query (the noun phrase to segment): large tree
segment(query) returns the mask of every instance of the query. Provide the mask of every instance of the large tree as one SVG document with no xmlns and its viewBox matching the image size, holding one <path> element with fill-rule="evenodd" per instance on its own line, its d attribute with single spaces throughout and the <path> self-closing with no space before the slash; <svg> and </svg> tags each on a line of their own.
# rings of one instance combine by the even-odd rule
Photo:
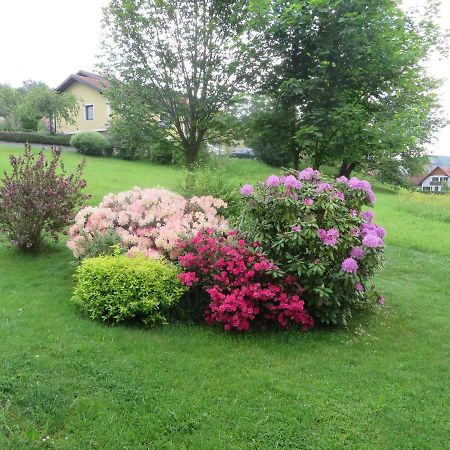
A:
<svg viewBox="0 0 450 450">
<path fill-rule="evenodd" d="M 250 0 L 252 15 L 249 24 L 249 47 L 254 59 L 254 65 L 260 73 L 260 90 L 274 97 L 286 110 L 292 130 L 292 158 L 295 167 L 301 157 L 309 157 L 316 168 L 326 162 L 340 162 L 341 173 L 348 175 L 359 165 L 369 165 L 379 158 L 395 158 L 424 152 L 424 146 L 441 122 L 437 112 L 437 103 L 434 91 L 437 84 L 424 73 L 423 62 L 432 51 L 440 47 L 441 37 L 433 21 L 435 9 L 431 8 L 419 22 L 408 16 L 399 8 L 397 0 Z"/>
<path fill-rule="evenodd" d="M 41 83 L 37 83 L 26 90 L 26 93 L 18 105 L 16 111 L 26 128 L 36 129 L 38 121 L 45 118 L 49 120 L 49 129 L 51 133 L 56 133 L 57 123 L 63 120 L 69 123 L 73 123 L 75 116 L 79 109 L 78 100 L 72 93 L 59 93 L 53 90 Z"/>
<path fill-rule="evenodd" d="M 138 105 L 139 119 L 149 127 L 157 127 L 167 138 L 177 141 L 183 150 L 188 170 L 193 170 L 203 142 L 222 129 L 215 125 L 241 85 L 237 70 L 240 64 L 238 40 L 240 17 L 245 2 L 221 0 L 112 0 L 105 12 L 105 32 L 103 69 L 111 77 L 112 85 L 109 94 L 112 108 L 121 115 L 128 115 L 133 105 Z"/>
</svg>

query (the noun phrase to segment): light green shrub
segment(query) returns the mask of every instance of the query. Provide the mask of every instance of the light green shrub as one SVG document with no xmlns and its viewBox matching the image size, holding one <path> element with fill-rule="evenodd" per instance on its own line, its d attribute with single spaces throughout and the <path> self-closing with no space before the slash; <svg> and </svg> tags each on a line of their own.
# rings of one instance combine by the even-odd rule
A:
<svg viewBox="0 0 450 450">
<path fill-rule="evenodd" d="M 108 141 L 105 136 L 97 132 L 79 132 L 81 133 L 74 134 L 70 140 L 70 144 L 76 148 L 78 152 L 85 155 L 98 156 L 102 156 L 109 145 Z"/>
<path fill-rule="evenodd" d="M 86 259 L 78 266 L 75 277 L 77 282 L 72 299 L 81 309 L 93 319 L 111 323 L 134 321 L 142 322 L 147 325 L 153 325 L 158 323 L 167 324 L 169 310 L 176 305 L 185 291 L 178 279 L 179 270 L 173 265 L 163 260 L 140 257 L 131 258 L 123 255 L 110 255 Z"/>
</svg>

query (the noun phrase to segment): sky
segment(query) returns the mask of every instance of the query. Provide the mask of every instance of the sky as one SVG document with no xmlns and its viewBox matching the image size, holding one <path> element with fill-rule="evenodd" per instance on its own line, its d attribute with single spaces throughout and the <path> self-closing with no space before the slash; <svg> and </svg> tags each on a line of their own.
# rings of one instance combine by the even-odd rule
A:
<svg viewBox="0 0 450 450">
<path fill-rule="evenodd" d="M 55 87 L 71 74 L 81 69 L 95 71 L 96 56 L 100 53 L 102 7 L 108 4 L 108 0 L 33 0 L 16 0 L 2 2 L 0 13 L 0 41 L 2 52 L 0 67 L 0 83 L 7 83 L 17 88 L 27 79 L 46 82 L 50 87 Z M 450 56 L 441 60 L 434 58 L 426 66 L 431 75 L 447 79 L 440 91 L 441 103 L 450 119 Z M 440 131 L 435 140 L 429 147 L 431 153 L 450 155 L 450 124 Z M 450 15 L 450 0 L 443 0 L 441 10 L 441 22 L 443 26 Z M 426 0 L 403 0 L 405 8 L 425 5 Z"/>
</svg>

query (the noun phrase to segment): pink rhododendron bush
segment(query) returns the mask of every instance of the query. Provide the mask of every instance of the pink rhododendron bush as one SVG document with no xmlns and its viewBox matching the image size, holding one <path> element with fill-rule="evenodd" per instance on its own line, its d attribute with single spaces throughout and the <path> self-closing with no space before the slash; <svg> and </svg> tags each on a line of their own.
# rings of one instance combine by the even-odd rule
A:
<svg viewBox="0 0 450 450">
<path fill-rule="evenodd" d="M 375 223 L 373 212 L 362 208 L 374 206 L 375 198 L 369 182 L 355 178 L 341 177 L 335 180 L 322 180 L 320 172 L 309 168 L 297 173 L 279 177 L 274 175 L 256 186 L 244 185 L 241 192 L 246 201 L 238 222 L 238 228 L 249 241 L 258 241 L 260 249 L 284 274 L 298 276 L 305 290 L 302 294 L 306 308 L 320 324 L 345 325 L 351 316 L 352 309 L 380 301 L 372 281 L 373 274 L 382 267 L 383 239 L 387 232 Z"/>
<path fill-rule="evenodd" d="M 273 324 L 281 328 L 296 326 L 305 331 L 313 326 L 313 320 L 304 308 L 304 302 L 300 297 L 303 291 L 298 278 L 291 275 L 283 276 L 276 265 L 265 257 L 261 252 L 256 250 L 257 244 L 250 244 L 238 236 L 236 232 L 220 233 L 209 229 L 198 232 L 196 236 L 180 244 L 184 249 L 183 253 L 178 259 L 184 270 L 179 276 L 180 281 L 192 289 L 198 288 L 207 293 L 205 317 L 209 324 L 221 324 L 225 330 L 247 331 L 253 326 L 266 327 Z M 201 300 L 205 297 L 192 297 L 192 302 L 196 298 Z"/>
<path fill-rule="evenodd" d="M 101 242 L 109 243 L 116 242 L 120 248 L 130 256 L 137 255 L 143 255 L 153 257 L 165 256 L 171 259 L 176 259 L 180 251 L 178 244 L 180 237 L 194 237 L 198 231 L 207 228 L 212 228 L 218 231 L 227 231 L 228 225 L 226 221 L 220 214 L 220 209 L 226 207 L 226 203 L 210 196 L 186 198 L 169 191 L 161 189 L 143 189 L 135 188 L 130 191 L 106 195 L 98 207 L 86 207 L 79 211 L 75 219 L 75 223 L 69 230 L 70 237 L 67 245 L 72 251 L 75 257 L 94 256 L 91 248 L 100 249 L 96 253 L 101 254 Z"/>
</svg>

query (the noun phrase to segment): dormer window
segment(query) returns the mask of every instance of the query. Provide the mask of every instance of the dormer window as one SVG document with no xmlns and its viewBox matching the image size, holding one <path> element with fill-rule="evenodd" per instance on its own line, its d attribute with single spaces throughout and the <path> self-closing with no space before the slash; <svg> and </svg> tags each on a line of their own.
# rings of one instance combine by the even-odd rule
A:
<svg viewBox="0 0 450 450">
<path fill-rule="evenodd" d="M 94 118 L 94 105 L 90 104 L 91 105 L 85 105 L 85 120 L 93 120 Z"/>
</svg>

